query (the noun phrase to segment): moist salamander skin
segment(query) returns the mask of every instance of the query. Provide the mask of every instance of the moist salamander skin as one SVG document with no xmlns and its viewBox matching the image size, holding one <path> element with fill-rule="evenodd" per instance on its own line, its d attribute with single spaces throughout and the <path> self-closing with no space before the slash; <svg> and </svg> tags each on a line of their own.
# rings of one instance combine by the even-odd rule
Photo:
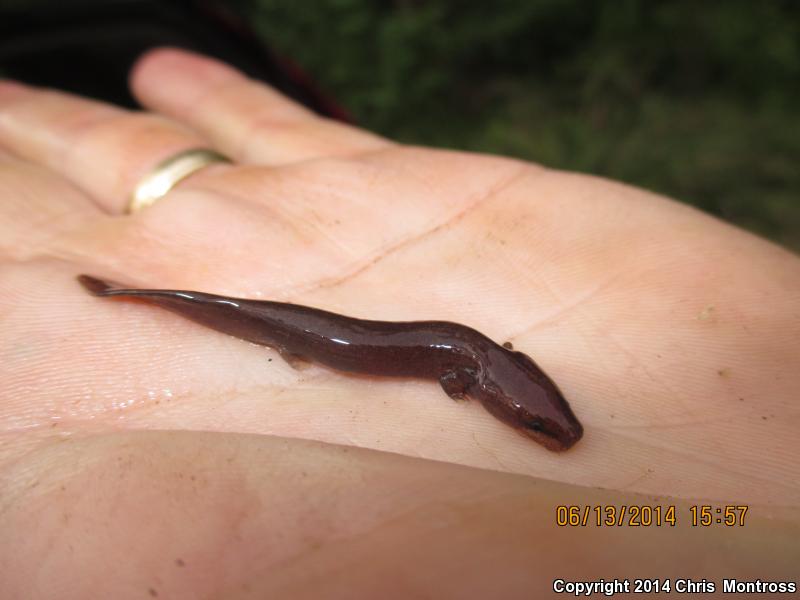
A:
<svg viewBox="0 0 800 600">
<path fill-rule="evenodd" d="M 476 330 L 458 323 L 443 321 L 394 322 L 359 319 L 294 304 L 234 298 L 192 291 L 124 288 L 87 275 L 80 275 L 77 280 L 91 293 L 97 296 L 116 296 L 140 299 L 162 307 L 210 328 L 254 343 L 275 348 L 291 363 L 295 357 L 310 360 L 341 371 L 383 376 L 407 376 L 438 380 L 446 393 L 453 399 L 469 397 L 479 400 L 492 415 L 551 450 L 560 451 L 568 449 L 582 437 L 583 429 L 555 384 L 527 355 L 497 344 Z"/>
</svg>

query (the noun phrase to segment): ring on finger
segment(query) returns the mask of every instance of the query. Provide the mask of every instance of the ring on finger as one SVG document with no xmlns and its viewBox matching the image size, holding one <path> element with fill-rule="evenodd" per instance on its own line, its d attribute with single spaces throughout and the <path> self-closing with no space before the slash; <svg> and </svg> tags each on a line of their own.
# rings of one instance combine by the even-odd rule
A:
<svg viewBox="0 0 800 600">
<path fill-rule="evenodd" d="M 170 157 L 160 163 L 137 184 L 133 191 L 126 211 L 130 214 L 137 212 L 151 205 L 169 192 L 177 183 L 199 170 L 214 163 L 221 162 L 231 162 L 229 158 L 211 149 L 205 148 L 197 148 L 184 151 Z"/>
</svg>

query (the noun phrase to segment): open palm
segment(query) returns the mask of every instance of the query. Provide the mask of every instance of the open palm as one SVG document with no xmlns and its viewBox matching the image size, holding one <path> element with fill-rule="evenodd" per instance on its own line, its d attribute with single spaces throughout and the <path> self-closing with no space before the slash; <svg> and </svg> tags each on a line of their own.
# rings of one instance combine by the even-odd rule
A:
<svg viewBox="0 0 800 600">
<path fill-rule="evenodd" d="M 0 316 L 3 324 L 0 351 L 0 458 L 12 474 L 35 452 L 57 442 L 144 429 L 269 434 L 373 449 L 584 485 L 661 495 L 797 505 L 800 498 L 798 418 L 800 261 L 785 251 L 676 202 L 625 185 L 503 158 L 402 146 L 360 130 L 320 118 L 221 64 L 165 49 L 142 59 L 131 80 L 137 96 L 153 113 L 130 113 L 81 98 L 6 83 L 0 92 L 0 196 Z M 89 297 L 74 280 L 82 272 L 135 286 L 196 290 L 233 296 L 296 302 L 358 317 L 387 320 L 443 319 L 465 323 L 532 356 L 556 380 L 586 430 L 584 439 L 566 454 L 552 454 L 490 417 L 476 402 L 455 403 L 431 382 L 345 376 L 314 365 L 294 370 L 269 350 L 213 332 L 149 305 Z M 122 216 L 130 190 L 154 165 L 182 149 L 213 146 L 234 161 L 207 168 L 184 181 L 152 207 L 132 216 Z"/>
</svg>

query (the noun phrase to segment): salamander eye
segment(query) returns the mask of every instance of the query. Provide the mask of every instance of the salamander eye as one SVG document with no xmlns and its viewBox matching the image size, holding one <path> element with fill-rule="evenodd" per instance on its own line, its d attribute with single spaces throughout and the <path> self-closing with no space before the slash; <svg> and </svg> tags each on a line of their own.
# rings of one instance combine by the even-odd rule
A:
<svg viewBox="0 0 800 600">
<path fill-rule="evenodd" d="M 530 429 L 534 431 L 539 432 L 543 431 L 543 424 L 538 420 L 534 420 L 529 425 Z"/>
</svg>

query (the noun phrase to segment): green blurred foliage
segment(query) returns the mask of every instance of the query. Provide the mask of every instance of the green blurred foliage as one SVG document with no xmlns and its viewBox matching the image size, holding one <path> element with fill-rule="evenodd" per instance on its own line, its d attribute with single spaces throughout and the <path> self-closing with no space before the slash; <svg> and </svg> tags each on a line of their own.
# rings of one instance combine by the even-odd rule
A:
<svg viewBox="0 0 800 600">
<path fill-rule="evenodd" d="M 618 0 L 612 3 L 571 0 L 500 0 L 479 3 L 402 0 L 321 0 L 303 3 L 290 0 L 238 0 L 231 3 L 250 19 L 265 41 L 283 55 L 295 61 L 352 113 L 359 124 L 400 141 L 512 155 L 560 168 L 598 174 L 639 185 L 685 201 L 799 250 L 800 246 L 800 3 L 790 0 L 730 0 L 704 3 L 693 0 Z"/>
</svg>

